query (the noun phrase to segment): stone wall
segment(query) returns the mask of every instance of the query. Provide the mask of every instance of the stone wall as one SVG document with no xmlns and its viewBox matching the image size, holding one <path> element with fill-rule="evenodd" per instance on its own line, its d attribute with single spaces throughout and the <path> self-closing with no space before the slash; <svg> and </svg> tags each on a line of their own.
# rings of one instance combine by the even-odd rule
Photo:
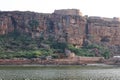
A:
<svg viewBox="0 0 120 80">
<path fill-rule="evenodd" d="M 80 57 L 76 58 L 77 57 L 70 59 L 53 59 L 43 60 L 39 58 L 31 59 L 22 58 L 10 59 L 0 59 L 0 65 L 21 65 L 25 64 L 32 65 L 34 64 L 45 65 L 47 64 L 48 66 L 50 64 L 51 66 L 51 64 L 54 65 L 80 65 L 94 63 L 99 63 L 103 60 L 105 59 L 102 57 Z"/>
<path fill-rule="evenodd" d="M 82 12 L 81 14 L 80 10 L 76 9 L 62 9 L 60 10 L 55 10 L 54 12 L 55 14 L 64 15 L 73 15 L 82 16 Z"/>
</svg>

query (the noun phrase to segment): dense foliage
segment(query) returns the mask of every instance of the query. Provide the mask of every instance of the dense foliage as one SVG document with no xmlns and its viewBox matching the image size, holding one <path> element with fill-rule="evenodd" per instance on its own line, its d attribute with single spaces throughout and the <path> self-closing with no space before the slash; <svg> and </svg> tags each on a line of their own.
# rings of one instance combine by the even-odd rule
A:
<svg viewBox="0 0 120 80">
<path fill-rule="evenodd" d="M 14 32 L 7 35 L 1 36 L 0 37 L 0 58 L 28 58 L 36 58 L 42 56 L 48 56 L 50 55 L 54 57 L 57 57 L 57 54 L 55 53 L 62 53 L 66 52 L 63 50 L 67 49 L 71 50 L 73 52 L 77 55 L 82 56 L 102 56 L 106 58 L 109 58 L 110 54 L 110 51 L 105 47 L 95 44 L 88 45 L 84 46 L 81 48 L 77 48 L 74 46 L 73 45 L 61 42 L 53 41 L 53 38 L 48 38 L 47 40 L 43 40 L 45 39 L 41 37 L 40 38 L 32 39 L 30 35 L 26 34 L 21 35 L 18 31 L 14 31 Z"/>
<path fill-rule="evenodd" d="M 41 48 L 39 43 L 41 42 L 40 38 L 39 40 L 33 39 L 28 35 L 21 35 L 17 33 L 15 34 L 14 35 L 15 31 L 14 33 L 10 33 L 9 35 L 0 36 L 0 58 L 17 58 L 15 57 L 19 58 L 17 57 L 31 58 L 40 57 L 41 55 L 45 55 L 45 56 L 49 55 L 53 53 L 52 49 L 49 49 Z"/>
<path fill-rule="evenodd" d="M 96 44 L 89 44 L 91 45 L 84 46 L 81 48 L 76 48 L 72 45 L 68 45 L 68 49 L 69 49 L 74 52 L 78 55 L 83 56 L 94 56 L 101 57 L 102 56 L 106 58 L 109 58 L 111 53 L 107 47 Z"/>
</svg>

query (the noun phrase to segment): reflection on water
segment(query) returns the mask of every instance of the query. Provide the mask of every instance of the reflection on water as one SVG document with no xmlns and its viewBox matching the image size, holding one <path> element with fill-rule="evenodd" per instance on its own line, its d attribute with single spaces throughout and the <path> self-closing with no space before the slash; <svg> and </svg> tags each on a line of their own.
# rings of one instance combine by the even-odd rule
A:
<svg viewBox="0 0 120 80">
<path fill-rule="evenodd" d="M 100 68 L 88 67 L 75 67 L 75 69 L 72 65 L 72 67 L 68 66 L 70 67 L 50 67 L 52 68 L 45 67 L 47 68 L 39 67 L 16 67 L 18 66 L 14 67 L 8 67 L 8 66 L 6 67 L 2 66 L 4 67 L 0 67 L 0 80 L 120 80 L 120 68 L 102 68 L 98 67 Z"/>
</svg>

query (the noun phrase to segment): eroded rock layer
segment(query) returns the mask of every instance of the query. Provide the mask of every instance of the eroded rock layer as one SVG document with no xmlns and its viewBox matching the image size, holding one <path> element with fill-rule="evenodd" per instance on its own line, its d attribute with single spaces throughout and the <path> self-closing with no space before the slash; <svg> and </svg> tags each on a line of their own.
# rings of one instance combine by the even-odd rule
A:
<svg viewBox="0 0 120 80">
<path fill-rule="evenodd" d="M 28 11 L 26 12 L 15 11 L 11 12 L 0 12 L 0 35 L 3 35 L 8 34 L 12 32 L 18 32 L 21 34 L 25 34 L 29 35 L 33 38 L 36 38 L 41 37 L 45 39 L 46 39 L 50 38 L 60 42 L 66 42 L 75 45 L 76 47 L 80 47 L 84 44 L 84 40 L 86 40 L 86 39 L 92 42 L 93 43 L 105 43 L 106 45 L 113 46 L 119 46 L 120 44 L 120 22 L 119 18 L 112 18 L 96 17 L 92 17 L 82 16 L 81 12 L 79 10 L 73 9 L 70 9 L 66 10 L 55 10 L 55 12 L 51 14 L 47 14 L 31 12 Z"/>
</svg>

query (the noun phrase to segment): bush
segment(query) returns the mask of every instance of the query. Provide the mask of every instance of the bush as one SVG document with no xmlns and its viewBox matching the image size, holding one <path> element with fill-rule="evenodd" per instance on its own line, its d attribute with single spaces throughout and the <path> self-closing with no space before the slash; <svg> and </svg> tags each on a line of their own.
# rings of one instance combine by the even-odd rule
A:
<svg viewBox="0 0 120 80">
<path fill-rule="evenodd" d="M 50 45 L 51 47 L 52 48 L 57 50 L 61 53 L 64 53 L 65 48 L 67 48 L 67 43 L 58 42 L 54 42 Z"/>
<path fill-rule="evenodd" d="M 109 49 L 103 46 L 101 46 L 96 44 L 92 44 L 81 48 L 76 48 L 72 45 L 68 45 L 68 49 L 75 53 L 76 55 L 83 56 L 102 56 L 106 58 L 109 58 L 111 53 L 110 53 Z"/>
<path fill-rule="evenodd" d="M 39 22 L 36 20 L 31 20 L 30 19 L 29 24 L 32 29 L 34 27 L 35 28 L 39 26 Z"/>
<path fill-rule="evenodd" d="M 76 55 L 83 56 L 92 56 L 94 55 L 90 54 L 88 49 L 82 48 L 76 48 L 72 45 L 68 45 L 68 49 L 75 53 Z"/>
<path fill-rule="evenodd" d="M 84 47 L 84 48 L 92 50 L 92 53 L 95 54 L 95 56 L 103 56 L 105 58 L 109 58 L 111 53 L 109 49 L 106 47 L 101 45 L 95 44 L 90 44 L 92 45 L 88 45 Z M 96 55 L 96 54 L 97 54 L 98 55 Z"/>
</svg>

